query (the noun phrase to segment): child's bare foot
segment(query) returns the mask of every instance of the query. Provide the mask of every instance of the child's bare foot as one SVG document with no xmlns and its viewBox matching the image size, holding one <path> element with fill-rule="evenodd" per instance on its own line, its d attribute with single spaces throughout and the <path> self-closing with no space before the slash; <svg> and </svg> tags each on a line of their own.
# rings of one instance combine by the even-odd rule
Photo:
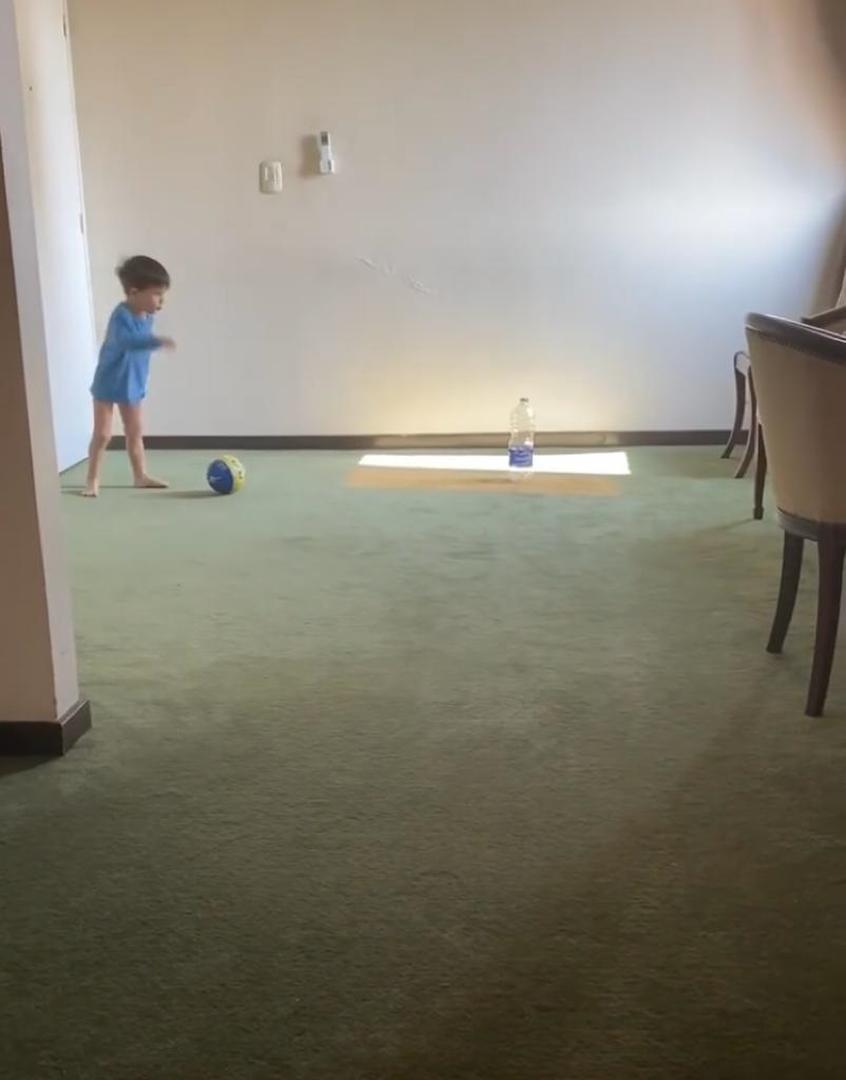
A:
<svg viewBox="0 0 846 1080">
<path fill-rule="evenodd" d="M 145 474 L 141 477 L 135 480 L 134 487 L 142 489 L 148 489 L 159 490 L 166 489 L 170 486 L 166 481 L 149 476 Z"/>
<path fill-rule="evenodd" d="M 95 481 L 93 482 L 88 482 L 80 493 L 81 496 L 87 498 L 94 498 L 98 497 L 99 491 L 99 483 Z"/>
</svg>

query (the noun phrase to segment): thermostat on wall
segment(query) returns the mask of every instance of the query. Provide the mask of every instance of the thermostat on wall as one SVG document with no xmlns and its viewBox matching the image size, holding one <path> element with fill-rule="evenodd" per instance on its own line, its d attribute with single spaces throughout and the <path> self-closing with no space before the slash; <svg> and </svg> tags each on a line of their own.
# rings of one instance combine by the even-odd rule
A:
<svg viewBox="0 0 846 1080">
<path fill-rule="evenodd" d="M 270 194 L 275 194 L 280 193 L 283 189 L 283 169 L 281 161 L 269 160 L 261 161 L 259 173 L 260 187 L 261 193 Z"/>
</svg>

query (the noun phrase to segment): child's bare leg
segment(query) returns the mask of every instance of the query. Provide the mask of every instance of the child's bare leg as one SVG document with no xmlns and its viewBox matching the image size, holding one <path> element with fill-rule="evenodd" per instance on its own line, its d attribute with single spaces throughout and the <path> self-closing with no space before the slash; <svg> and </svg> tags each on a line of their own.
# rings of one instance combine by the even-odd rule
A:
<svg viewBox="0 0 846 1080">
<path fill-rule="evenodd" d="M 127 450 L 131 465 L 135 487 L 157 489 L 167 488 L 168 484 L 164 481 L 152 477 L 147 473 L 143 437 L 142 413 L 140 405 L 123 404 L 119 406 L 126 439 Z"/>
<path fill-rule="evenodd" d="M 113 403 L 95 400 L 93 404 L 94 414 L 94 424 L 92 437 L 89 449 L 89 457 L 87 479 L 82 494 L 87 497 L 96 497 L 99 492 L 99 485 L 102 462 L 104 454 L 111 439 L 112 429 Z"/>
</svg>

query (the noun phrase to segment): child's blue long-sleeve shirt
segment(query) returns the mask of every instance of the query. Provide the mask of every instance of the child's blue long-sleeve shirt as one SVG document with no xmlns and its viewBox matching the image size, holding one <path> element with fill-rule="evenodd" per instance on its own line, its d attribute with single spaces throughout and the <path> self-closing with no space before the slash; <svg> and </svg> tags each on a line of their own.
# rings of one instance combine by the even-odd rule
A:
<svg viewBox="0 0 846 1080">
<path fill-rule="evenodd" d="M 153 317 L 146 315 L 135 315 L 126 303 L 120 303 L 112 313 L 100 352 L 98 363 L 91 389 L 92 396 L 97 400 L 109 402 L 137 404 L 146 397 L 151 353 L 162 346 L 162 341 L 152 333 Z"/>
</svg>

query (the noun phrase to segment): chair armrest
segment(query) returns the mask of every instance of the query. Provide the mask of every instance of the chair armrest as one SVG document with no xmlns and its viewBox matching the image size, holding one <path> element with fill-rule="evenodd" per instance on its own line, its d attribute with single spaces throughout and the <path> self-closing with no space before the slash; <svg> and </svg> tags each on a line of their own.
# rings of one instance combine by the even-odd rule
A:
<svg viewBox="0 0 846 1080">
<path fill-rule="evenodd" d="M 750 367 L 750 359 L 748 351 L 744 350 L 738 350 L 733 357 L 733 367 L 735 372 L 740 375 L 745 376 Z"/>
<path fill-rule="evenodd" d="M 750 345 L 750 354 L 753 337 L 758 336 L 768 339 L 776 344 L 815 356 L 821 359 L 846 367 L 846 336 L 803 322 L 796 322 L 779 317 L 750 312 L 746 318 L 747 339 Z"/>
<path fill-rule="evenodd" d="M 846 305 L 831 309 L 806 317 L 801 320 L 804 324 L 824 329 L 833 327 L 833 324 L 842 322 L 846 325 Z"/>
</svg>

